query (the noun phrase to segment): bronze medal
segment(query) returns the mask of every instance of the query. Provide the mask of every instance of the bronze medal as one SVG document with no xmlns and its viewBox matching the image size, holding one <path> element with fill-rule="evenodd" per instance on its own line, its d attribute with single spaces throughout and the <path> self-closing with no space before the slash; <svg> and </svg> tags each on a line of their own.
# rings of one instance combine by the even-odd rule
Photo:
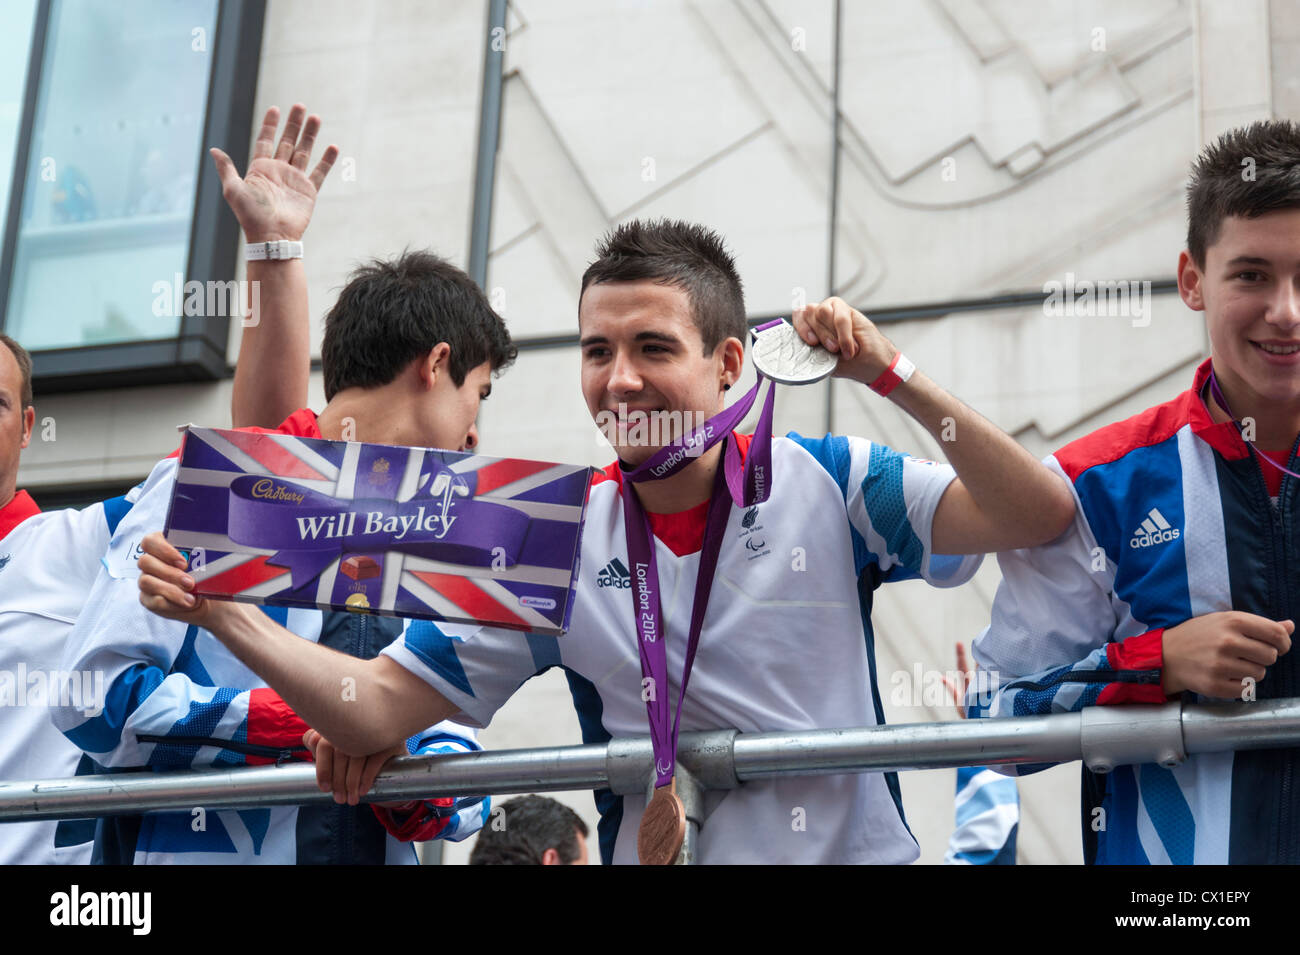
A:
<svg viewBox="0 0 1300 955">
<path fill-rule="evenodd" d="M 642 817 L 638 831 L 638 858 L 641 865 L 670 865 L 674 864 L 685 840 L 687 819 L 683 803 L 675 793 L 675 780 L 667 785 L 656 789 Z"/>
</svg>

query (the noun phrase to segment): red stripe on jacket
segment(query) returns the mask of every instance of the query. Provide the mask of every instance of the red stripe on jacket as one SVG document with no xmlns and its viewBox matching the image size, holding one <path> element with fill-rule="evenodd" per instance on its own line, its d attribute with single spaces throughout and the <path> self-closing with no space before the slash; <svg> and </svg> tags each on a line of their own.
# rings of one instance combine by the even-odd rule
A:
<svg viewBox="0 0 1300 955">
<path fill-rule="evenodd" d="M 18 490 L 8 504 L 0 509 L 0 539 L 4 538 L 17 526 L 25 520 L 40 513 L 40 509 L 25 490 Z"/>
<path fill-rule="evenodd" d="M 274 747 L 278 749 L 295 750 L 294 758 L 309 758 L 309 753 L 303 745 L 302 738 L 309 727 L 273 689 L 266 687 L 251 690 L 247 718 L 247 741 L 252 744 Z M 246 760 L 249 765 L 264 765 L 276 762 L 275 758 L 249 755 Z"/>
<path fill-rule="evenodd" d="M 1056 459 L 1072 483 L 1089 468 L 1118 460 L 1134 450 L 1159 444 L 1174 436 L 1181 428 L 1189 424 L 1195 436 L 1205 441 L 1227 460 L 1237 460 L 1248 456 L 1249 452 L 1233 422 L 1215 422 L 1200 396 L 1211 371 L 1211 364 L 1208 358 L 1197 370 L 1192 388 L 1170 401 L 1150 408 L 1130 418 L 1101 428 L 1064 446 L 1054 454 Z"/>
<path fill-rule="evenodd" d="M 1118 642 L 1107 644 L 1107 661 L 1115 671 L 1143 671 L 1156 670 L 1163 674 L 1163 627 Z M 1152 703 L 1161 704 L 1168 701 L 1160 683 L 1139 683 L 1113 682 L 1105 687 L 1098 697 L 1097 704 Z"/>
</svg>

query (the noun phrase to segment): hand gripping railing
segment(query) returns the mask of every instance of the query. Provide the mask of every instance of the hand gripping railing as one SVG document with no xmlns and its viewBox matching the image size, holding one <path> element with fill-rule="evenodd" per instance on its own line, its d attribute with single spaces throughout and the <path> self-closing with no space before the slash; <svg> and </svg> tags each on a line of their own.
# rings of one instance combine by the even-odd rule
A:
<svg viewBox="0 0 1300 955">
<path fill-rule="evenodd" d="M 1081 759 L 1094 771 L 1107 772 L 1117 765 L 1153 762 L 1173 766 L 1191 754 L 1300 745 L 1300 699 L 1231 704 L 1091 707 L 1073 714 L 789 732 L 745 733 L 729 730 L 682 732 L 678 750 L 678 794 L 683 798 L 691 825 L 679 863 L 694 861 L 703 789 L 733 789 L 745 782 L 782 776 L 894 771 L 980 765 L 1064 762 Z M 0 783 L 0 823 L 164 811 L 183 811 L 329 803 L 333 797 L 317 789 L 313 765 L 297 763 L 278 766 L 171 773 L 97 775 L 60 780 Z M 616 794 L 646 794 L 652 774 L 653 757 L 649 737 L 615 739 L 607 744 L 397 758 L 378 778 L 366 801 L 610 788 Z"/>
</svg>

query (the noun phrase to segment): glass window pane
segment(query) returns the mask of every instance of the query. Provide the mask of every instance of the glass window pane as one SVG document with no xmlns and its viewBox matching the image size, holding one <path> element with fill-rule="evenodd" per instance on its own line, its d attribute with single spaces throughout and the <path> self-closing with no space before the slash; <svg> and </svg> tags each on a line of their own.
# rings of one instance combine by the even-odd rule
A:
<svg viewBox="0 0 1300 955">
<path fill-rule="evenodd" d="M 28 71 L 32 30 L 37 6 L 37 0 L 26 2 L 11 2 L 0 5 L 0 216 L 7 210 L 18 131 L 21 122 L 26 76 Z"/>
<path fill-rule="evenodd" d="M 161 296 L 154 286 L 179 282 L 186 269 L 218 0 L 137 0 L 125 5 L 88 0 L 59 0 L 52 8 L 5 327 L 31 350 L 177 336 L 180 329 L 171 294 Z"/>
</svg>

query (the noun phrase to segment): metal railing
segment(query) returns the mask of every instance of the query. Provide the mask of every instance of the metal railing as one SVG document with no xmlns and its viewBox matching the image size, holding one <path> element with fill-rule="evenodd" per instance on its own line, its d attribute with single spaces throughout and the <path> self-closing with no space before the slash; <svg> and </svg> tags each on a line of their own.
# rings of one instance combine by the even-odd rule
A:
<svg viewBox="0 0 1300 955">
<path fill-rule="evenodd" d="M 691 822 L 680 862 L 689 863 L 695 858 L 702 792 L 775 777 L 912 770 L 964 766 L 1084 761 L 1093 771 L 1106 772 L 1118 765 L 1156 762 L 1169 767 L 1194 754 L 1300 745 L 1300 699 L 1231 704 L 1091 707 L 1074 714 L 790 732 L 743 733 L 731 729 L 680 734 L 678 788 Z M 312 764 L 296 763 L 277 766 L 155 774 L 126 773 L 41 781 L 0 782 L 0 823 L 165 811 L 332 803 L 332 795 L 318 790 Z M 378 778 L 366 801 L 610 788 L 616 794 L 647 794 L 654 762 L 649 737 L 629 737 L 602 744 L 398 758 Z"/>
</svg>

